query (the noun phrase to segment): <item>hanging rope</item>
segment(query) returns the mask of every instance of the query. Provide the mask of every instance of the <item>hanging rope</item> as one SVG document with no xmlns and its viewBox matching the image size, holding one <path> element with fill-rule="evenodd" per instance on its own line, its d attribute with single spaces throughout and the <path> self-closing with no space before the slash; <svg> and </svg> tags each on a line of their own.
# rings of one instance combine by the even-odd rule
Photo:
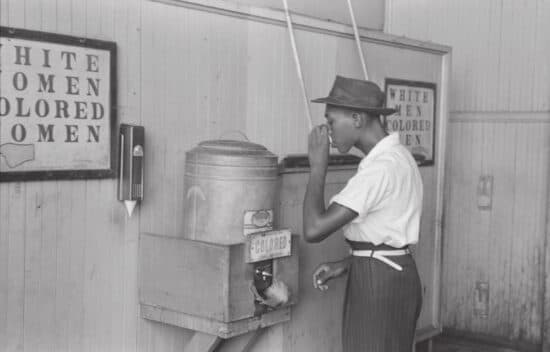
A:
<svg viewBox="0 0 550 352">
<path fill-rule="evenodd" d="M 283 3 L 285 11 L 287 26 L 293 52 L 294 59 L 298 77 L 300 82 L 306 113 L 308 120 L 308 125 L 310 131 L 313 126 L 309 103 L 302 73 L 301 66 L 296 45 L 293 29 L 292 22 L 290 16 L 287 0 L 283 0 Z"/>
<path fill-rule="evenodd" d="M 311 130 L 313 126 L 309 103 L 302 72 L 298 53 L 289 9 L 287 0 L 282 0 L 284 7 L 287 26 L 294 58 L 297 73 L 300 83 L 304 105 L 308 122 L 309 129 Z M 368 75 L 359 34 L 352 5 L 351 0 L 347 0 L 349 10 L 356 44 L 365 80 L 368 80 Z"/>
<path fill-rule="evenodd" d="M 357 47 L 359 56 L 361 63 L 362 68 L 364 75 L 365 80 L 368 80 L 368 75 L 366 67 L 365 60 L 363 56 L 363 54 L 361 42 L 358 30 L 353 9 L 351 2 L 351 0 L 347 0 L 349 10 L 353 28 L 355 40 Z"/>
</svg>

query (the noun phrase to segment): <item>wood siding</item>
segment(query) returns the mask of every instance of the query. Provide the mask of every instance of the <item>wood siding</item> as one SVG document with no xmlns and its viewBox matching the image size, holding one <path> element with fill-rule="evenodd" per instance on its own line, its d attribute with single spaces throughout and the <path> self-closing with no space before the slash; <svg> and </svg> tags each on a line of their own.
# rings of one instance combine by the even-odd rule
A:
<svg viewBox="0 0 550 352">
<path fill-rule="evenodd" d="M 550 3 L 544 0 L 528 1 L 495 0 L 481 1 L 435 1 L 391 0 L 386 26 L 390 33 L 444 43 L 453 46 L 453 60 L 450 102 L 451 107 L 446 174 L 445 225 L 443 239 L 442 316 L 444 327 L 541 345 L 544 314 L 545 266 L 545 246 L 550 147 L 550 68 L 547 61 L 550 54 Z M 477 188 L 481 175 L 493 175 L 492 209 L 477 209 Z M 488 315 L 483 317 L 475 309 L 478 282 L 489 284 Z"/>
<path fill-rule="evenodd" d="M 307 0 L 290 0 L 288 4 L 290 11 L 312 17 L 330 20 L 341 23 L 351 24 L 351 19 L 346 1 L 329 1 Z M 383 29 L 385 6 L 385 0 L 371 0 L 367 1 L 352 1 L 353 10 L 355 14 L 356 22 L 359 27 L 381 30 Z M 280 0 L 223 0 L 235 2 L 241 4 L 246 4 L 258 7 L 264 7 L 283 10 L 283 2 Z"/>
<path fill-rule="evenodd" d="M 450 175 L 447 190 L 445 217 L 442 302 L 444 325 L 456 329 L 521 340 L 540 344 L 543 313 L 544 274 L 546 198 L 548 168 L 547 153 L 550 148 L 550 123 L 494 122 L 467 122 L 457 121 L 451 124 L 450 147 L 447 163 Z M 477 209 L 477 188 L 480 174 L 494 176 L 492 209 Z M 488 315 L 475 314 L 476 282 L 487 282 L 489 286 Z"/>
<path fill-rule="evenodd" d="M 0 349 L 6 351 L 137 351 L 138 309 L 136 290 L 137 284 L 137 241 L 139 216 L 128 219 L 121 204 L 116 201 L 116 184 L 114 180 L 91 180 L 83 181 L 12 182 L 0 184 L 0 244 Z M 23 1 L 1 0 L 0 5 L 0 25 L 115 41 L 120 52 L 118 70 L 118 120 L 129 123 L 140 123 L 141 76 L 139 26 L 141 8 L 134 0 L 108 1 L 60 0 L 56 1 Z"/>
<path fill-rule="evenodd" d="M 141 319 L 138 310 L 138 236 L 141 231 L 181 237 L 183 202 L 183 172 L 185 153 L 200 141 L 245 133 L 250 140 L 264 145 L 279 156 L 306 151 L 307 124 L 285 27 L 144 0 L 0 0 L 0 25 L 113 41 L 118 45 L 118 122 L 144 125 L 146 134 L 144 202 L 137 207 L 132 218 L 127 217 L 123 204 L 116 200 L 116 183 L 115 179 L 0 183 L 0 351 L 168 351 L 183 351 L 194 332 Z M 354 41 L 348 36 L 338 32 L 297 30 L 296 35 L 310 97 L 326 96 L 335 74 L 362 77 Z M 419 44 L 394 46 L 376 39 L 364 42 L 371 78 L 382 85 L 385 77 L 441 82 L 442 52 Z M 282 327 L 275 327 L 262 335 L 254 351 L 280 351 L 284 337 Z M 426 201 L 430 214 L 424 220 L 425 230 L 435 232 L 438 222 L 435 212 L 437 197 L 435 189 L 426 193 Z M 422 169 L 427 184 L 435 187 L 440 182 L 435 167 Z M 244 336 L 224 343 L 223 351 L 240 350 L 247 341 Z M 323 122 L 322 105 L 311 105 L 317 123 Z M 284 351 L 293 351 L 302 341 L 285 341 Z M 336 327 L 324 337 L 334 342 L 340 330 Z M 424 264 L 427 277 L 431 277 L 436 267 Z M 430 311 L 425 318 L 428 322 L 436 319 L 436 313 Z"/>
<path fill-rule="evenodd" d="M 452 46 L 453 50 L 453 62 L 450 107 L 451 112 L 518 112 L 538 112 L 550 110 L 550 65 L 548 65 L 548 55 L 550 51 L 550 3 L 545 0 L 487 0 L 483 1 L 469 0 L 423 0 L 388 0 L 391 10 L 386 25 L 389 33 L 427 41 L 432 41 Z"/>
</svg>

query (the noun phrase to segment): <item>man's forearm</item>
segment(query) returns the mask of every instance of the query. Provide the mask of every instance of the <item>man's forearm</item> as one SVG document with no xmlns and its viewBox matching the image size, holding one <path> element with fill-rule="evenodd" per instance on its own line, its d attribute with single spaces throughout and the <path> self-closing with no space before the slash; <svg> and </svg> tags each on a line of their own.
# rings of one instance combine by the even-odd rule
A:
<svg viewBox="0 0 550 352">
<path fill-rule="evenodd" d="M 303 222 L 304 226 L 304 235 L 307 241 L 316 242 L 322 240 L 324 238 L 319 238 L 318 227 L 318 222 L 325 210 L 324 197 L 324 190 L 326 174 L 326 170 L 318 169 L 312 169 L 310 172 L 309 179 L 304 200 Z"/>
</svg>

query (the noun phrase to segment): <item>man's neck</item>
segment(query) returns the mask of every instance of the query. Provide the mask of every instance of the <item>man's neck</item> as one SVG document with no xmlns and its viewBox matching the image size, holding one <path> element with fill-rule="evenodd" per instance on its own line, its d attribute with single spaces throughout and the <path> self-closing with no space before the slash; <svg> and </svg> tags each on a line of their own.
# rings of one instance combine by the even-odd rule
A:
<svg viewBox="0 0 550 352">
<path fill-rule="evenodd" d="M 362 151 L 366 156 L 374 146 L 389 134 L 383 129 L 381 125 L 377 124 L 370 128 L 363 134 L 363 138 L 356 144 L 356 147 Z"/>
</svg>

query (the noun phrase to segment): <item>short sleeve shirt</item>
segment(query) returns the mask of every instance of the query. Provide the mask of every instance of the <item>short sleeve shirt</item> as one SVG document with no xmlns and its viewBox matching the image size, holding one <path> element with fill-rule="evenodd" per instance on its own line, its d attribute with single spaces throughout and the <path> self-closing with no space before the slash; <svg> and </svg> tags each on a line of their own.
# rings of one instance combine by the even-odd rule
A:
<svg viewBox="0 0 550 352">
<path fill-rule="evenodd" d="M 398 133 L 393 133 L 380 140 L 370 152 L 360 162 L 357 173 L 349 180 L 344 188 L 329 201 L 334 202 L 355 211 L 359 215 L 343 228 L 344 235 L 348 240 L 370 242 L 376 245 L 385 244 L 395 247 L 401 247 L 418 242 L 423 193 L 423 186 L 421 177 L 416 163 L 410 152 L 400 143 Z"/>
</svg>

